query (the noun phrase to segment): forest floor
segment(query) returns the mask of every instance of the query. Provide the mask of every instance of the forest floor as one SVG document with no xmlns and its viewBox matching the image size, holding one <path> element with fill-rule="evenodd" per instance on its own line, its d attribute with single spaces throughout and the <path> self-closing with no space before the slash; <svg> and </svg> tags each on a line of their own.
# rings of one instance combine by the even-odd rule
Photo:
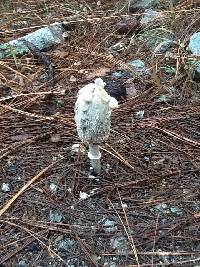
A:
<svg viewBox="0 0 200 267">
<path fill-rule="evenodd" d="M 171 13 L 166 5 L 159 9 L 168 14 L 170 26 L 179 42 L 171 51 L 175 55 L 167 60 L 166 54 L 153 55 L 141 42 L 130 43 L 130 34 L 119 34 L 116 29 L 117 23 L 125 18 L 139 18 L 142 13 L 129 13 L 122 1 L 30 1 L 3 1 L 0 10 L 0 40 L 1 44 L 25 35 L 53 22 L 76 20 L 74 25 L 64 43 L 45 51 L 54 68 L 54 85 L 49 89 L 47 82 L 47 72 L 44 65 L 30 53 L 19 57 L 13 57 L 0 60 L 0 97 L 12 96 L 6 100 L 0 98 L 0 184 L 1 188 L 0 195 L 0 266 L 43 266 L 91 267 L 96 266 L 121 267 L 136 266 L 200 266 L 200 138 L 200 85 L 193 80 L 186 66 L 187 53 L 184 46 L 194 32 L 198 31 L 200 23 L 200 10 L 185 1 Z M 132 95 L 127 97 L 112 114 L 112 131 L 107 143 L 101 145 L 103 171 L 100 176 L 94 176 L 90 171 L 87 153 L 74 153 L 71 145 L 79 143 L 74 120 L 74 107 L 77 91 L 97 77 L 108 76 L 119 67 L 129 71 L 128 61 L 138 58 L 147 62 L 152 75 L 123 79 L 124 83 L 132 88 Z M 122 40 L 129 47 L 116 55 L 110 55 L 109 47 Z M 170 101 L 154 101 L 159 97 L 168 93 L 168 88 L 176 88 Z M 168 74 L 161 71 L 166 62 L 176 72 Z"/>
</svg>

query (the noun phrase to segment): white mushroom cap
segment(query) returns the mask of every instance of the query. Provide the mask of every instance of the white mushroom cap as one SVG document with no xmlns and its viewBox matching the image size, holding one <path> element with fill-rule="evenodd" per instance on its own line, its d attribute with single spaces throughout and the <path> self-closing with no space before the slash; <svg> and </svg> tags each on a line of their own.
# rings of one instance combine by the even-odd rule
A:
<svg viewBox="0 0 200 267">
<path fill-rule="evenodd" d="M 98 144 L 102 142 L 107 139 L 110 133 L 110 122 L 111 112 L 112 108 L 117 106 L 117 100 L 110 97 L 104 88 L 105 84 L 101 78 L 97 78 L 94 82 L 87 85 L 80 89 L 77 96 L 78 96 L 75 106 L 75 119 L 77 127 L 78 134 L 81 140 L 86 143 L 94 144 Z"/>
<path fill-rule="evenodd" d="M 96 78 L 98 79 L 95 79 L 94 83 L 98 86 L 102 87 L 103 88 L 104 88 L 106 84 L 101 78 Z"/>
</svg>

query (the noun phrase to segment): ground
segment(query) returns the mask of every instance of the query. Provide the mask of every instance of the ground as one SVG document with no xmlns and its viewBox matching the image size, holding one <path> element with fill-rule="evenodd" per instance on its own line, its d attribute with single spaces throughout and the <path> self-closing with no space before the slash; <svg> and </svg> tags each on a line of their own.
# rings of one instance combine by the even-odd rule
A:
<svg viewBox="0 0 200 267">
<path fill-rule="evenodd" d="M 174 57 L 166 59 L 165 53 L 152 57 L 150 52 L 140 41 L 130 44 L 130 35 L 117 32 L 116 24 L 125 18 L 139 18 L 141 13 L 129 13 L 124 1 L 47 1 L 12 1 L 4 0 L 1 5 L 1 18 L 0 42 L 4 43 L 24 35 L 50 23 L 61 21 L 75 21 L 75 25 L 64 43 L 44 51 L 54 66 L 54 85 L 49 88 L 47 81 L 47 71 L 42 63 L 30 53 L 18 58 L 14 56 L 0 60 L 1 97 L 15 95 L 7 100 L 0 99 L 0 160 L 0 183 L 1 187 L 0 196 L 1 207 L 0 214 L 0 266 L 46 266 L 107 266 L 112 267 L 145 266 L 200 266 L 200 197 L 199 193 L 200 183 L 199 177 L 200 129 L 199 83 L 195 82 L 186 65 L 187 53 L 184 49 L 190 37 L 199 27 L 199 9 L 190 5 L 189 1 L 180 1 L 178 9 L 171 11 L 164 4 L 159 8 L 169 15 L 169 25 L 175 34 L 180 46 L 175 46 L 172 50 Z M 112 131 L 107 143 L 101 145 L 103 171 L 99 177 L 91 174 L 87 153 L 80 151 L 76 153 L 72 151 L 72 145 L 81 143 L 77 135 L 74 119 L 74 107 L 77 91 L 95 78 L 103 75 L 107 77 L 118 68 L 131 72 L 127 62 L 134 59 L 140 59 L 146 61 L 151 71 L 150 77 L 142 76 L 122 79 L 124 83 L 133 90 L 112 114 Z M 109 47 L 122 40 L 129 47 L 114 55 L 110 54 Z M 171 87 L 176 89 L 169 101 L 156 101 L 160 96 L 168 94 Z M 162 68 L 167 66 L 175 69 L 175 73 L 163 73 Z"/>
</svg>

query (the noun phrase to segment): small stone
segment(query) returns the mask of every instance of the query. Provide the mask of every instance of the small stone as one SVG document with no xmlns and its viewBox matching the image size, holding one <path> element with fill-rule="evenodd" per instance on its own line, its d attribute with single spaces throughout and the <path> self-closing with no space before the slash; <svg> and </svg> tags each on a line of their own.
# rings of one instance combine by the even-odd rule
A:
<svg viewBox="0 0 200 267">
<path fill-rule="evenodd" d="M 155 23 L 155 21 L 157 21 L 162 16 L 161 12 L 157 12 L 157 11 L 150 9 L 148 9 L 144 11 L 144 14 L 140 22 L 142 26 L 146 26 L 151 23 Z"/>
<path fill-rule="evenodd" d="M 200 212 L 200 202 L 198 202 L 194 203 L 196 202 L 192 203 L 191 208 L 192 206 L 192 209 L 196 212 Z"/>
<path fill-rule="evenodd" d="M 188 48 L 192 53 L 194 55 L 200 55 L 200 32 L 197 32 L 193 34 L 190 38 L 190 39 L 189 43 Z M 197 61 L 193 61 L 194 71 L 193 78 L 196 82 L 200 82 L 200 62 L 199 60 Z"/>
<path fill-rule="evenodd" d="M 154 148 L 152 147 L 155 147 L 155 144 L 153 143 L 145 143 L 144 145 L 144 149 L 148 149 L 147 150 Z"/>
<path fill-rule="evenodd" d="M 60 154 L 56 154 L 58 155 L 53 155 L 52 158 L 53 161 L 55 161 L 64 157 Z"/>
<path fill-rule="evenodd" d="M 67 191 L 70 193 L 72 193 L 72 188 L 68 187 L 70 188 L 67 188 Z"/>
<path fill-rule="evenodd" d="M 76 82 L 77 80 L 75 76 L 73 75 L 71 75 L 69 80 L 71 81 L 69 82 Z"/>
<path fill-rule="evenodd" d="M 60 158 L 56 155 L 53 155 L 52 158 L 53 161 L 56 161 Z"/>
<path fill-rule="evenodd" d="M 64 101 L 60 99 L 57 99 L 55 102 L 56 108 L 60 108 L 64 106 Z M 59 112 L 56 113 L 59 115 Z M 58 135 L 60 134 L 56 134 L 54 135 Z M 55 113 L 55 115 L 56 115 L 56 114 Z"/>
<path fill-rule="evenodd" d="M 60 241 L 59 242 L 57 246 L 57 250 L 61 252 L 65 252 L 72 249 L 72 248 L 75 244 L 76 243 L 75 240 L 69 239 L 71 238 L 67 238 L 65 239 L 64 239 Z"/>
<path fill-rule="evenodd" d="M 26 261 L 24 260 L 20 260 L 17 265 L 17 267 L 26 267 L 27 265 Z"/>
<path fill-rule="evenodd" d="M 158 3 L 159 5 L 160 0 L 132 0 L 131 2 L 130 0 L 129 11 L 131 12 L 135 12 L 140 10 L 144 10 L 145 9 L 155 7 Z"/>
<path fill-rule="evenodd" d="M 105 263 L 104 261 L 104 266 L 109 267 L 116 267 L 117 266 L 115 262 L 112 261 L 112 259 L 108 259 Z"/>
<path fill-rule="evenodd" d="M 172 45 L 172 44 L 176 43 L 172 40 L 168 39 L 166 40 L 165 40 L 159 43 L 155 48 L 153 52 L 154 54 L 157 53 L 163 53 L 167 51 Z"/>
<path fill-rule="evenodd" d="M 128 207 L 129 206 L 125 203 L 121 203 L 123 204 L 121 205 L 123 209 L 127 209 Z"/>
<path fill-rule="evenodd" d="M 52 141 L 50 142 L 57 143 L 61 141 L 61 138 L 59 134 L 56 134 L 52 135 L 50 139 Z"/>
<path fill-rule="evenodd" d="M 127 253 L 129 251 L 128 247 L 128 243 L 126 238 L 123 236 L 118 236 L 111 238 L 110 243 L 111 248 L 113 249 L 119 254 Z"/>
<path fill-rule="evenodd" d="M 51 184 L 50 182 L 50 188 L 51 192 L 55 193 L 57 190 L 57 185 L 56 184 L 52 182 Z"/>
<path fill-rule="evenodd" d="M 139 36 L 139 40 L 143 41 L 146 47 L 154 53 L 165 53 L 174 43 L 175 38 L 173 33 L 169 32 L 167 29 L 159 27 L 160 28 L 149 29 L 145 31 Z"/>
<path fill-rule="evenodd" d="M 114 80 L 113 78 L 113 80 L 105 77 L 104 80 L 106 84 L 105 87 L 106 92 L 112 97 L 116 99 L 118 101 L 120 101 L 126 99 L 126 88 L 123 83 L 118 80 Z"/>
<path fill-rule="evenodd" d="M 99 188 L 95 188 L 90 191 L 90 195 L 93 195 L 98 189 Z"/>
<path fill-rule="evenodd" d="M 190 39 L 189 43 L 188 48 L 192 53 L 194 55 L 200 55 L 200 32 L 197 32 L 193 34 L 190 38 Z"/>
<path fill-rule="evenodd" d="M 9 183 L 2 183 L 1 190 L 3 193 L 7 193 L 10 192 L 10 187 Z"/>
<path fill-rule="evenodd" d="M 75 62 L 74 65 L 75 66 L 80 66 L 81 65 L 81 61 L 77 61 L 79 62 Z"/>
<path fill-rule="evenodd" d="M 60 223 L 61 222 L 63 217 L 62 216 L 61 212 L 59 211 L 55 212 L 55 213 L 51 211 L 50 210 L 49 217 L 48 219 L 50 219 L 48 220 L 53 222 Z"/>
<path fill-rule="evenodd" d="M 118 23 L 117 23 L 116 27 L 119 34 L 132 34 L 136 32 L 139 27 L 139 22 L 137 18 L 135 17 L 131 17 L 133 18 L 126 19 Z"/>
<path fill-rule="evenodd" d="M 145 64 L 142 60 L 138 59 L 137 60 L 133 60 L 128 63 L 129 66 L 130 64 L 131 68 L 132 66 L 137 75 L 142 76 L 142 75 L 146 75 L 150 74 L 150 70 L 147 68 L 146 68 Z"/>
<path fill-rule="evenodd" d="M 167 207 L 167 204 L 163 203 L 164 204 L 160 204 L 160 207 L 164 209 L 168 208 Z"/>
<path fill-rule="evenodd" d="M 133 97 L 137 95 L 137 90 L 135 85 L 134 84 L 133 82 L 132 84 L 128 84 L 126 87 L 127 97 Z"/>
<path fill-rule="evenodd" d="M 108 48 L 108 50 L 111 54 L 115 54 L 120 52 L 126 49 L 126 47 L 125 43 L 121 42 L 119 42 L 115 44 Z"/>
<path fill-rule="evenodd" d="M 144 116 L 144 110 L 140 110 L 142 111 L 139 111 L 135 113 L 136 117 L 137 118 L 142 119 Z"/>
<path fill-rule="evenodd" d="M 103 223 L 103 225 L 102 225 L 104 229 L 105 232 L 109 233 L 117 231 L 118 228 L 117 227 L 116 222 L 112 220 L 106 219 Z"/>
<path fill-rule="evenodd" d="M 90 179 L 96 179 L 96 176 L 95 176 L 91 174 L 89 174 L 88 177 Z M 93 168 L 92 167 L 92 169 L 93 169 Z"/>
<path fill-rule="evenodd" d="M 144 161 L 146 162 L 150 162 L 150 157 L 148 156 L 144 156 Z"/>
<path fill-rule="evenodd" d="M 128 77 L 131 75 L 127 72 L 122 70 L 118 70 L 112 73 L 112 77 L 119 79 Z"/>
<path fill-rule="evenodd" d="M 163 159 L 160 159 L 156 161 L 154 161 L 154 165 L 163 165 L 165 161 L 165 158 L 161 158 Z"/>
<path fill-rule="evenodd" d="M 171 101 L 172 100 L 172 96 L 168 94 L 162 94 L 164 95 L 156 96 L 155 98 L 155 102 L 158 103 L 166 102 L 166 103 Z"/>
<path fill-rule="evenodd" d="M 171 214 L 172 213 L 176 215 L 182 215 L 183 212 L 182 211 L 179 207 L 170 207 Z"/>
<path fill-rule="evenodd" d="M 163 203 L 161 203 L 157 205 L 153 208 L 155 209 L 151 209 L 154 210 L 162 214 L 168 214 L 169 212 L 169 210 L 167 204 Z"/>
<path fill-rule="evenodd" d="M 85 192 L 81 192 L 80 190 L 80 198 L 78 199 L 84 200 L 88 198 L 89 197 L 91 196 L 89 195 Z"/>
<path fill-rule="evenodd" d="M 86 148 L 81 144 L 73 144 L 71 148 L 72 153 L 79 153 L 80 151 L 81 154 L 85 154 L 86 150 Z"/>
<path fill-rule="evenodd" d="M 63 31 L 62 37 L 63 39 L 67 39 L 70 35 L 71 34 L 67 31 L 65 31 L 64 33 Z"/>
<path fill-rule="evenodd" d="M 106 164 L 106 165 L 105 169 L 104 169 L 106 173 L 110 173 L 109 172 L 111 168 L 110 164 Z"/>
</svg>

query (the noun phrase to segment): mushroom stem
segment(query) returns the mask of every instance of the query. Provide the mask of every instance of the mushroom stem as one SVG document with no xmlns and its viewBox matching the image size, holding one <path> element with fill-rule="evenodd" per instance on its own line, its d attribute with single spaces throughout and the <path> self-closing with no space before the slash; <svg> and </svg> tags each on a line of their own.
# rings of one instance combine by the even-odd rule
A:
<svg viewBox="0 0 200 267">
<path fill-rule="evenodd" d="M 89 144 L 89 151 L 88 156 L 90 159 L 90 164 L 93 169 L 94 172 L 99 175 L 101 172 L 101 160 L 100 162 L 101 154 L 99 148 L 100 147 L 96 144 Z"/>
</svg>

